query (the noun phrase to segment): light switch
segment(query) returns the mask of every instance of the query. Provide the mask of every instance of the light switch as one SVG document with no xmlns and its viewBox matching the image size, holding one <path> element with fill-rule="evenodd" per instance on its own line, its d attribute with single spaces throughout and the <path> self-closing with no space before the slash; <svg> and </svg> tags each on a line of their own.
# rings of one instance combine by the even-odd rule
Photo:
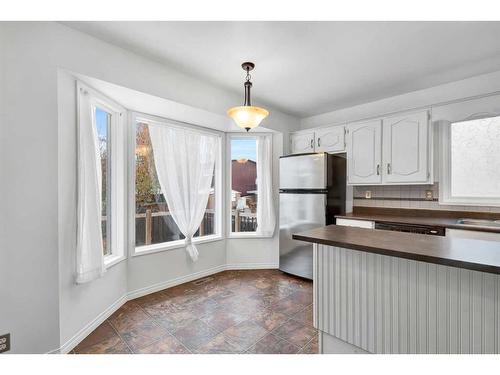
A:
<svg viewBox="0 0 500 375">
<path fill-rule="evenodd" d="M 372 198 L 372 194 L 370 190 L 366 190 L 365 193 L 365 197 L 366 199 L 370 199 Z"/>
</svg>

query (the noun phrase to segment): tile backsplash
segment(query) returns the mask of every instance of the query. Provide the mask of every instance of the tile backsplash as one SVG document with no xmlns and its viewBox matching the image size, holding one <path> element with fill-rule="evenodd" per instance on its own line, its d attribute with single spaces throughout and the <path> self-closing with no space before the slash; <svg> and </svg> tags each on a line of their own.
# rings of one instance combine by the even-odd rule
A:
<svg viewBox="0 0 500 375">
<path fill-rule="evenodd" d="M 398 186 L 394 185 L 378 186 L 355 186 L 353 189 L 353 207 L 364 207 L 398 208 L 417 209 L 446 210 L 457 211 L 480 212 L 496 212 L 500 213 L 500 207 L 492 207 L 452 205 L 442 205 L 438 203 L 439 191 L 439 183 L 432 185 L 404 185 Z M 426 191 L 432 191 L 432 199 L 426 198 Z M 371 198 L 365 198 L 367 190 L 371 192 Z"/>
</svg>

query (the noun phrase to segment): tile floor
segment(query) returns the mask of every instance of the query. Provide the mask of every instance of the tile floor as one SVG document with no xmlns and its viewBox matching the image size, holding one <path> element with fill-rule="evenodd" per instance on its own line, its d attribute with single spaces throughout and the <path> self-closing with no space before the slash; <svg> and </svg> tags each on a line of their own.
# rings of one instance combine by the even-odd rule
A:
<svg viewBox="0 0 500 375">
<path fill-rule="evenodd" d="M 128 302 L 117 311 L 86 338 L 74 349 L 73 353 L 221 353 L 288 354 L 298 353 L 311 354 L 318 354 L 318 335 L 312 324 L 312 282 L 287 275 L 277 270 L 247 270 L 245 271 L 226 271 L 198 280 L 160 291 Z"/>
</svg>

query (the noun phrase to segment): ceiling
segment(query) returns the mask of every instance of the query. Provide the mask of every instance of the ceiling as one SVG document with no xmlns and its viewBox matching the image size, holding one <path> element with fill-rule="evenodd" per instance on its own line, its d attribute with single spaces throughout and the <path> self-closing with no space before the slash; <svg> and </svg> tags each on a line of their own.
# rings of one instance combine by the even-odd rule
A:
<svg viewBox="0 0 500 375">
<path fill-rule="evenodd" d="M 372 101 L 493 71 L 500 69 L 500 22 L 258 22 L 64 22 L 68 26 L 147 57 L 241 95 L 243 101 L 243 86 L 244 74 L 239 65 L 244 61 L 256 62 L 256 68 L 252 73 L 253 89 L 252 96 L 260 105 L 267 105 L 299 117 L 305 117 Z"/>
</svg>

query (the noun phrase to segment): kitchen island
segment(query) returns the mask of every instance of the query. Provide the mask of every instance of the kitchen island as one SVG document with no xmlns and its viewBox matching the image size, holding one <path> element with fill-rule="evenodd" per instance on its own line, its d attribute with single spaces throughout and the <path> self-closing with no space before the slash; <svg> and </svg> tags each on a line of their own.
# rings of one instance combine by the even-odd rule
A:
<svg viewBox="0 0 500 375">
<path fill-rule="evenodd" d="M 320 332 L 320 346 L 323 353 L 500 353 L 500 242 L 460 238 L 453 238 L 332 225 L 293 235 L 295 239 L 314 243 L 314 325 Z"/>
</svg>

